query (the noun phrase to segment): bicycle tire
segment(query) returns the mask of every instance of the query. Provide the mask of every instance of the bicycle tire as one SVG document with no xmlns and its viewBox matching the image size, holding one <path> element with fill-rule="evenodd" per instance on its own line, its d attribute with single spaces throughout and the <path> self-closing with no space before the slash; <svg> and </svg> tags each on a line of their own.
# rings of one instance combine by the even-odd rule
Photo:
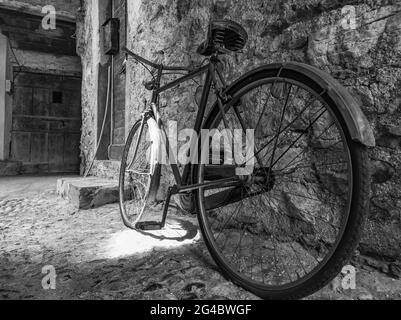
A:
<svg viewBox="0 0 401 320">
<path fill-rule="evenodd" d="M 299 299 L 314 293 L 328 284 L 340 273 L 342 268 L 351 258 L 358 245 L 369 208 L 370 176 L 368 151 L 366 147 L 352 139 L 349 128 L 340 110 L 347 108 L 347 99 L 335 102 L 331 95 L 338 93 L 339 88 L 344 89 L 331 75 L 325 74 L 330 83 L 335 85 L 329 85 L 329 90 L 325 90 L 322 84 L 316 83 L 310 76 L 310 69 L 306 72 L 288 70 L 277 77 L 281 69 L 277 67 L 263 73 L 259 73 L 257 77 L 251 77 L 245 78 L 228 91 L 228 95 L 234 100 L 243 92 L 254 83 L 258 81 L 284 79 L 301 83 L 317 95 L 325 92 L 321 97 L 331 110 L 343 132 L 352 168 L 352 189 L 348 216 L 341 236 L 336 243 L 334 250 L 323 265 L 310 275 L 292 285 L 276 286 L 267 286 L 259 284 L 242 275 L 227 262 L 227 257 L 223 256 L 217 245 L 211 230 L 211 223 L 208 219 L 208 212 L 205 206 L 205 199 L 204 190 L 200 189 L 195 193 L 199 224 L 204 240 L 211 255 L 224 274 L 236 284 L 264 299 Z M 208 121 L 204 124 L 204 129 L 212 129 L 212 125 L 221 112 L 216 104 Z M 204 165 L 195 165 L 193 180 L 197 183 L 204 183 L 203 173 Z M 348 100 L 350 104 L 355 102 Z M 323 75 L 320 70 L 319 76 Z"/>
<path fill-rule="evenodd" d="M 136 223 L 141 220 L 143 213 L 141 210 L 146 204 L 139 201 L 133 201 L 133 205 L 138 206 L 136 213 L 131 218 L 130 216 L 125 201 L 131 199 L 127 199 L 127 189 L 125 185 L 126 179 L 126 171 L 128 165 L 132 166 L 136 160 L 138 162 L 138 156 L 128 162 L 129 155 L 135 142 L 134 139 L 141 127 L 142 120 L 138 120 L 133 126 L 128 136 L 124 149 L 121 164 L 119 178 L 119 204 L 121 217 L 125 226 L 136 231 Z M 141 200 L 146 202 L 146 198 L 151 190 L 157 190 L 160 182 L 160 179 L 153 179 L 151 174 L 144 185 L 142 193 L 144 198 Z M 142 143 L 147 140 L 146 139 L 147 124 L 145 123 L 143 132 L 138 143 L 138 148 L 140 148 Z M 153 176 L 160 176 L 161 172 L 161 165 L 158 163 L 154 169 Z M 149 161 L 145 161 L 145 168 L 149 165 Z"/>
</svg>

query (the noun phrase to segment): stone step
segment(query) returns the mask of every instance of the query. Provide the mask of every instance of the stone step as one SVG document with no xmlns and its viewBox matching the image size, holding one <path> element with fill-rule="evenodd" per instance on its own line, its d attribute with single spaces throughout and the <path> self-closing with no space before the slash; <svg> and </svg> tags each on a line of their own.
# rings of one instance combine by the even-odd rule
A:
<svg viewBox="0 0 401 320">
<path fill-rule="evenodd" d="M 62 178 L 57 181 L 57 194 L 64 199 L 67 200 L 78 209 L 86 210 L 100 207 L 106 205 L 106 204 L 117 203 L 119 198 L 118 185 L 118 181 L 108 179 L 93 177 L 88 178 Z"/>
</svg>

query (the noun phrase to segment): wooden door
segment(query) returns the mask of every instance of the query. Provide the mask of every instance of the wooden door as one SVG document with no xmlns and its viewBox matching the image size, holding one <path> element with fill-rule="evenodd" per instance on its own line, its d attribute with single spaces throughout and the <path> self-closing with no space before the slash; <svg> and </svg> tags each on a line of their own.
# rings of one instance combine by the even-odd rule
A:
<svg viewBox="0 0 401 320">
<path fill-rule="evenodd" d="M 74 77 L 29 73 L 16 74 L 14 93 L 11 146 L 11 156 L 12 160 L 23 162 L 24 173 L 78 173 L 80 168 L 81 96 L 81 79 Z"/>
</svg>

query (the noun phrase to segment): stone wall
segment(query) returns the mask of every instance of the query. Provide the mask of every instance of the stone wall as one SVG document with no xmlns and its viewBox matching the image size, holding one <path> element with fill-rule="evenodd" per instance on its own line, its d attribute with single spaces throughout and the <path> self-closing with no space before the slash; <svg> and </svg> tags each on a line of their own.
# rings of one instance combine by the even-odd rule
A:
<svg viewBox="0 0 401 320">
<path fill-rule="evenodd" d="M 226 57 L 226 76 L 231 80 L 260 65 L 282 61 L 299 61 L 314 65 L 328 72 L 343 83 L 361 103 L 374 129 L 378 146 L 371 154 L 374 175 L 371 214 L 360 249 L 363 254 L 391 262 L 401 261 L 401 119 L 401 0 L 280 0 L 274 1 L 252 0 L 247 1 L 233 0 L 222 1 L 202 0 L 139 0 L 129 2 L 128 47 L 148 59 L 169 64 L 181 64 L 195 66 L 203 61 L 196 53 L 197 46 L 204 40 L 209 17 L 229 18 L 242 24 L 249 32 L 249 42 L 244 52 Z M 180 86 L 162 97 L 163 117 L 178 121 L 183 128 L 193 125 L 196 106 L 193 98 L 197 85 L 189 82 L 188 86 Z M 142 82 L 149 79 L 149 75 L 141 66 L 130 61 L 127 67 L 127 79 L 126 116 L 127 130 L 139 116 L 145 99 L 149 99 L 149 93 L 143 89 Z M 87 0 L 85 24 L 83 35 L 87 37 L 90 26 L 89 17 L 91 8 Z M 89 138 L 83 137 L 84 154 L 88 155 L 93 145 Z M 84 112 L 93 114 L 93 102 L 84 101 Z M 87 80 L 83 92 L 91 92 L 94 83 Z M 84 65 L 91 65 L 89 54 L 84 57 Z M 89 132 L 93 128 L 84 126 L 84 135 L 90 136 Z M 90 39 L 85 37 L 89 50 L 91 46 Z M 86 120 L 88 126 L 92 120 L 89 115 Z M 348 19 L 355 12 L 355 21 Z M 89 77 L 90 71 L 84 74 Z"/>
<path fill-rule="evenodd" d="M 55 74 L 59 74 L 79 76 L 81 75 L 81 65 L 79 57 L 75 56 L 68 56 L 58 55 L 47 53 L 40 53 L 33 51 L 14 49 L 15 56 L 16 56 L 20 65 L 33 71 L 51 73 Z M 17 65 L 15 58 L 12 53 L 11 58 L 11 62 L 13 65 Z"/>
<path fill-rule="evenodd" d="M 98 9 L 98 1 L 94 0 L 86 0 L 85 5 L 77 15 L 77 52 L 81 59 L 82 63 L 82 128 L 81 149 L 82 167 L 81 172 L 83 173 L 89 165 L 89 163 L 94 157 L 96 146 L 97 134 L 98 86 L 98 77 L 100 57 L 100 49 L 99 44 L 100 34 L 99 29 L 100 29 Z"/>
<path fill-rule="evenodd" d="M 27 0 L 23 1 L 0 1 L 0 28 L 4 34 L 8 37 L 14 52 L 10 52 L 11 62 L 14 66 L 18 64 L 33 71 L 61 74 L 80 75 L 81 71 L 80 61 L 75 52 L 74 41 L 72 38 L 75 32 L 75 20 L 76 14 L 80 6 L 80 0 L 70 0 L 66 1 L 56 0 Z M 41 10 L 48 5 L 53 5 L 57 13 L 55 30 L 45 30 L 41 28 L 41 21 L 45 14 Z"/>
</svg>

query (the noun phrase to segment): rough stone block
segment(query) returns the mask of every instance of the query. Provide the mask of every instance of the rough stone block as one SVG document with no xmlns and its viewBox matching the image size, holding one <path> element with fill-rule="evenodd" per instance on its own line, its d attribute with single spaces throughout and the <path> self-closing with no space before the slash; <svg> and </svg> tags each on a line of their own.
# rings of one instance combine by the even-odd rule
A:
<svg viewBox="0 0 401 320">
<path fill-rule="evenodd" d="M 97 160 L 96 160 L 93 167 L 91 174 L 97 177 L 103 178 L 106 179 L 114 179 L 114 178 L 119 176 L 120 169 L 121 163 L 120 161 Z"/>
<path fill-rule="evenodd" d="M 66 178 L 64 179 L 59 179 L 57 183 L 57 194 L 64 199 L 68 200 L 73 205 L 77 208 L 85 210 L 100 207 L 104 205 L 118 202 L 119 197 L 118 192 L 118 181 L 114 180 L 95 178 Z"/>
</svg>

